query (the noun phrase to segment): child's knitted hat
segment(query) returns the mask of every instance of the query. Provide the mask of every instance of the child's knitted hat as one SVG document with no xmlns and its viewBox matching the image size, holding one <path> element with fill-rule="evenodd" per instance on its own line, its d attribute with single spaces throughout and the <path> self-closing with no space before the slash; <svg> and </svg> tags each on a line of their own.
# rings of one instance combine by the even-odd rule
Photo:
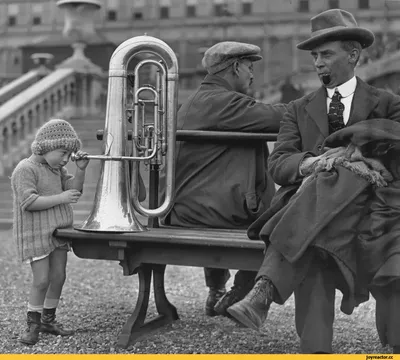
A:
<svg viewBox="0 0 400 360">
<path fill-rule="evenodd" d="M 35 139 L 31 145 L 31 149 L 34 154 L 41 155 L 60 148 L 75 152 L 81 148 L 81 142 L 77 134 L 71 125 L 71 124 L 64 120 L 60 119 L 52 119 L 40 127 L 36 134 Z"/>
</svg>

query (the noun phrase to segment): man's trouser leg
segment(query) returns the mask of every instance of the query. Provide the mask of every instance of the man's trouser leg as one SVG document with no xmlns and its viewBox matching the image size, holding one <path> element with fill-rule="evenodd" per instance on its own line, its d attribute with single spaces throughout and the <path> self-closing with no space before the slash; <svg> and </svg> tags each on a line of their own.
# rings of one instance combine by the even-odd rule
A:
<svg viewBox="0 0 400 360">
<path fill-rule="evenodd" d="M 267 318 L 270 305 L 272 301 L 282 304 L 287 300 L 304 278 L 313 258 L 314 250 L 312 249 L 307 250 L 299 260 L 293 264 L 288 262 L 279 252 L 274 249 L 273 245 L 270 245 L 267 250 L 263 262 L 257 275 L 257 282 L 253 288 L 246 297 L 228 308 L 227 312 L 245 326 L 258 330 Z"/>
<path fill-rule="evenodd" d="M 307 249 L 300 259 L 294 263 L 288 262 L 284 256 L 274 249 L 273 245 L 269 245 L 267 249 L 263 262 L 256 277 L 256 281 L 262 277 L 265 277 L 272 281 L 275 288 L 274 301 L 279 304 L 283 304 L 293 293 L 294 291 L 303 280 L 306 275 L 314 257 L 315 250 L 312 248 Z"/>
<path fill-rule="evenodd" d="M 208 316 L 214 316 L 218 315 L 214 308 L 217 303 L 226 293 L 226 289 L 225 287 L 226 283 L 230 277 L 230 272 L 226 269 L 208 268 L 204 268 L 204 272 L 205 276 L 206 286 L 209 287 L 209 292 L 208 296 L 206 300 L 205 309 L 205 314 Z"/>
<path fill-rule="evenodd" d="M 204 268 L 204 270 L 206 286 L 210 288 L 218 288 L 216 289 L 224 288 L 226 283 L 229 279 L 230 278 L 230 274 L 229 270 L 225 269 L 211 268 Z"/>
<path fill-rule="evenodd" d="M 238 270 L 235 276 L 233 285 L 238 287 L 243 290 L 242 291 L 244 294 L 244 296 L 251 290 L 255 283 L 255 279 L 257 275 L 257 271 L 252 271 Z"/>
<path fill-rule="evenodd" d="M 381 342 L 384 345 L 388 344 L 393 347 L 400 349 L 400 280 L 395 280 L 388 285 L 380 287 L 375 287 L 371 289 L 371 293 L 376 301 L 376 325 Z"/>
<path fill-rule="evenodd" d="M 314 353 L 319 352 L 332 353 L 333 326 L 335 311 L 335 285 L 339 270 L 333 262 L 334 261 L 331 257 L 327 266 L 321 259 L 315 257 L 303 282 L 295 289 L 295 313 L 296 329 L 300 339 L 300 347 L 302 353 Z"/>
</svg>

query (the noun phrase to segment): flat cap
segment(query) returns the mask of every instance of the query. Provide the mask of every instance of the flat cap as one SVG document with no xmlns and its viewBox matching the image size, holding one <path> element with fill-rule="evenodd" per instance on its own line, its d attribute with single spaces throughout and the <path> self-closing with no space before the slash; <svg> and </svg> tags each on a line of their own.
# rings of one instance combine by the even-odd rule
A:
<svg viewBox="0 0 400 360">
<path fill-rule="evenodd" d="M 236 42 L 227 41 L 225 42 L 221 42 L 214 45 L 207 50 L 206 51 L 202 60 L 203 67 L 207 70 L 209 74 L 215 74 L 225 69 L 239 59 L 247 59 L 253 62 L 257 61 L 262 59 L 261 53 L 261 49 L 257 46 L 251 44 Z"/>
</svg>

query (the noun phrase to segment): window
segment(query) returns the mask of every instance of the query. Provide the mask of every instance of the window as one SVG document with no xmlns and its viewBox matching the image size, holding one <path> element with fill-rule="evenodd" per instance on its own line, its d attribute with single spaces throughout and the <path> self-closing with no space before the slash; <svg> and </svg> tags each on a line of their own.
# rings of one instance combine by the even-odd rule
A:
<svg viewBox="0 0 400 360">
<path fill-rule="evenodd" d="M 369 9 L 370 7 L 369 0 L 358 0 L 358 5 L 359 9 Z"/>
<path fill-rule="evenodd" d="M 248 1 L 246 1 L 242 3 L 242 14 L 245 15 L 250 15 L 252 12 L 252 2 Z"/>
<path fill-rule="evenodd" d="M 41 18 L 40 16 L 33 16 L 32 23 L 34 25 L 40 25 L 42 23 Z"/>
<path fill-rule="evenodd" d="M 187 13 L 187 17 L 196 17 L 196 6 L 194 5 L 187 5 L 186 11 Z"/>
<path fill-rule="evenodd" d="M 339 2 L 339 0 L 329 0 L 329 9 L 336 9 L 340 7 Z"/>
<path fill-rule="evenodd" d="M 163 6 L 161 7 L 160 8 L 160 17 L 161 19 L 165 19 L 169 18 L 169 7 Z"/>
<path fill-rule="evenodd" d="M 137 12 L 133 12 L 133 19 L 138 20 L 144 19 L 143 18 L 143 13 L 138 11 Z"/>
<path fill-rule="evenodd" d="M 214 16 L 224 16 L 224 15 L 226 12 L 227 6 L 225 2 L 225 0 L 214 0 Z"/>
<path fill-rule="evenodd" d="M 198 0 L 186 0 L 186 13 L 187 17 L 196 17 L 196 13 L 198 2 Z"/>
<path fill-rule="evenodd" d="M 8 24 L 9 26 L 13 26 L 17 24 L 17 16 L 19 12 L 19 5 L 17 4 L 9 4 L 8 7 Z"/>
<path fill-rule="evenodd" d="M 214 15 L 217 16 L 222 16 L 223 9 L 224 5 L 222 4 L 215 4 L 214 7 Z"/>
<path fill-rule="evenodd" d="M 140 20 L 144 18 L 143 13 L 144 15 L 144 12 L 145 0 L 133 0 L 132 14 L 132 18 L 135 20 Z"/>
<path fill-rule="evenodd" d="M 160 18 L 163 19 L 169 18 L 169 15 L 171 3 L 170 0 L 160 0 Z"/>
<path fill-rule="evenodd" d="M 16 17 L 14 16 L 8 16 L 8 24 L 9 26 L 13 26 L 16 25 Z"/>
<path fill-rule="evenodd" d="M 308 12 L 309 10 L 309 1 L 307 0 L 300 0 L 299 3 L 299 12 Z"/>
<path fill-rule="evenodd" d="M 42 22 L 43 7 L 41 3 L 36 3 L 38 4 L 32 4 L 32 24 L 35 25 L 40 25 Z"/>
<path fill-rule="evenodd" d="M 117 19 L 117 14 L 116 10 L 108 10 L 107 13 L 107 20 L 110 21 L 116 21 Z"/>
<path fill-rule="evenodd" d="M 107 20 L 110 21 L 116 21 L 117 19 L 117 15 L 119 7 L 119 0 L 107 0 Z"/>
</svg>

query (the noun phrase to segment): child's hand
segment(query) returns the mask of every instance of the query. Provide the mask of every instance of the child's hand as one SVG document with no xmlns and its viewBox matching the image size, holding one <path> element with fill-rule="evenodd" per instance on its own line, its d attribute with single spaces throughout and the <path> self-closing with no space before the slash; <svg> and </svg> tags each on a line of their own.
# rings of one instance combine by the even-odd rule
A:
<svg viewBox="0 0 400 360">
<path fill-rule="evenodd" d="M 89 154 L 86 152 L 84 152 L 80 150 L 75 154 L 75 162 L 77 167 L 81 170 L 85 170 L 88 165 L 89 161 L 90 160 L 85 157 Z"/>
<path fill-rule="evenodd" d="M 61 203 L 66 204 L 73 203 L 77 203 L 81 195 L 81 192 L 75 189 L 71 189 L 66 191 L 65 191 L 60 194 L 60 199 Z"/>
</svg>

